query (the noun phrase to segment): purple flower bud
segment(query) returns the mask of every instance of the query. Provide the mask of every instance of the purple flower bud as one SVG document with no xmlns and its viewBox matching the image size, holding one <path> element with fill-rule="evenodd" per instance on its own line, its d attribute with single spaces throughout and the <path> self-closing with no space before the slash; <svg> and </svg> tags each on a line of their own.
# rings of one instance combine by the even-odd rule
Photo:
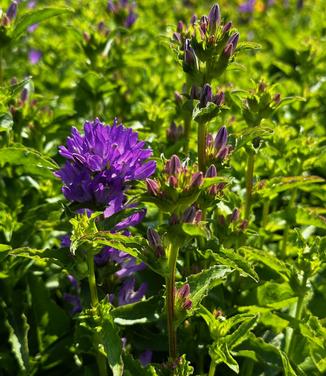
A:
<svg viewBox="0 0 326 376">
<path fill-rule="evenodd" d="M 189 299 L 187 299 L 184 303 L 182 307 L 182 308 L 186 310 L 190 310 L 192 307 L 192 301 Z"/>
<path fill-rule="evenodd" d="M 196 100 L 200 99 L 200 88 L 196 86 L 192 86 L 190 92 L 190 98 L 193 99 L 198 99 Z"/>
<path fill-rule="evenodd" d="M 172 215 L 170 219 L 169 222 L 170 225 L 175 225 L 179 223 L 179 219 L 177 215 L 175 213 L 173 214 Z"/>
<path fill-rule="evenodd" d="M 183 100 L 183 98 L 181 94 L 177 91 L 175 91 L 174 94 L 175 99 L 176 103 L 181 104 Z"/>
<path fill-rule="evenodd" d="M 200 20 L 200 28 L 204 34 L 206 34 L 208 27 L 208 17 L 206 16 L 202 16 Z"/>
<path fill-rule="evenodd" d="M 182 21 L 178 21 L 177 28 L 177 32 L 181 33 L 183 31 L 184 25 Z"/>
<path fill-rule="evenodd" d="M 32 49 L 29 52 L 28 56 L 30 63 L 34 65 L 38 63 L 40 60 L 42 56 L 42 52 L 38 50 Z"/>
<path fill-rule="evenodd" d="M 222 126 L 219 130 L 215 138 L 215 142 L 214 145 L 216 150 L 219 150 L 226 145 L 228 136 L 228 134 L 227 130 L 225 126 Z"/>
<path fill-rule="evenodd" d="M 220 24 L 221 18 L 220 9 L 218 4 L 214 4 L 211 9 L 208 16 L 209 30 L 211 34 L 214 34 L 216 31 L 216 26 Z"/>
<path fill-rule="evenodd" d="M 208 133 L 210 134 L 207 134 L 206 139 L 206 146 L 209 147 L 213 144 L 213 138 L 212 134 Z"/>
<path fill-rule="evenodd" d="M 232 56 L 233 52 L 233 47 L 232 43 L 228 43 L 224 49 L 223 51 L 223 55 L 228 58 L 230 58 Z"/>
<path fill-rule="evenodd" d="M 116 6 L 114 5 L 112 0 L 109 0 L 107 5 L 107 9 L 109 13 L 110 12 L 114 13 L 116 10 Z"/>
<path fill-rule="evenodd" d="M 194 220 L 196 215 L 196 210 L 194 206 L 190 206 L 192 207 L 187 208 L 184 213 L 183 216 L 183 222 L 186 223 L 193 223 Z"/>
<path fill-rule="evenodd" d="M 223 160 L 228 156 L 229 152 L 229 148 L 226 146 L 225 146 L 221 148 L 217 155 L 217 159 L 218 158 L 221 160 Z"/>
<path fill-rule="evenodd" d="M 165 167 L 165 171 L 170 175 L 177 175 L 181 169 L 181 162 L 178 156 L 177 155 L 173 155 L 170 160 L 168 160 Z"/>
<path fill-rule="evenodd" d="M 281 96 L 280 93 L 279 93 L 275 94 L 275 96 L 273 97 L 273 101 L 278 105 L 279 104 L 281 100 Z"/>
<path fill-rule="evenodd" d="M 173 188 L 177 188 L 178 184 L 178 179 L 174 176 L 170 176 L 168 180 L 168 182 L 169 186 Z"/>
<path fill-rule="evenodd" d="M 28 90 L 27 88 L 23 88 L 22 93 L 21 91 L 21 96 L 20 98 L 22 103 L 25 103 L 28 97 Z"/>
<path fill-rule="evenodd" d="M 244 231 L 248 226 L 248 220 L 244 219 L 241 223 L 240 226 L 239 226 L 242 231 Z"/>
<path fill-rule="evenodd" d="M 224 103 L 225 97 L 225 95 L 223 91 L 220 91 L 220 92 L 216 94 L 213 98 L 213 102 L 218 106 L 220 106 Z"/>
<path fill-rule="evenodd" d="M 193 70 L 197 70 L 199 69 L 198 60 L 194 50 L 191 46 L 190 44 L 190 40 L 188 39 L 186 39 L 184 46 L 184 62 L 185 66 L 186 66 Z"/>
<path fill-rule="evenodd" d="M 154 229 L 150 228 L 148 228 L 147 233 L 147 237 L 149 244 L 154 251 L 156 257 L 161 257 L 165 254 L 162 242 L 159 234 Z"/>
<path fill-rule="evenodd" d="M 178 126 L 173 121 L 170 125 L 170 126 L 167 131 L 167 137 L 170 142 L 174 142 L 178 141 L 183 134 L 183 128 L 180 124 L 180 126 Z"/>
<path fill-rule="evenodd" d="M 139 360 L 143 367 L 144 367 L 150 363 L 152 359 L 152 351 L 148 350 L 145 350 L 144 352 L 139 355 Z"/>
<path fill-rule="evenodd" d="M 205 176 L 205 177 L 209 178 L 216 177 L 217 175 L 217 170 L 215 166 L 215 165 L 212 164 L 207 170 Z"/>
<path fill-rule="evenodd" d="M 236 49 L 239 39 L 240 34 L 237 32 L 232 35 L 231 36 L 228 41 L 227 43 L 230 44 L 232 44 L 233 48 L 233 52 Z"/>
<path fill-rule="evenodd" d="M 218 184 L 217 185 L 217 190 L 220 191 L 221 191 L 225 188 L 226 184 L 227 183 L 222 182 Z"/>
<path fill-rule="evenodd" d="M 181 43 L 181 37 L 180 33 L 174 32 L 173 34 L 173 38 L 176 42 Z"/>
<path fill-rule="evenodd" d="M 231 222 L 236 222 L 239 218 L 240 214 L 239 209 L 235 208 L 232 213 L 230 219 Z"/>
<path fill-rule="evenodd" d="M 201 211 L 200 209 L 196 211 L 196 214 L 194 219 L 194 223 L 197 224 L 200 222 L 201 222 L 202 218 L 203 215 L 202 210 Z"/>
<path fill-rule="evenodd" d="M 153 194 L 151 195 L 157 196 L 160 192 L 160 187 L 156 180 L 155 180 L 148 178 L 146 180 L 147 189 L 148 193 Z"/>
<path fill-rule="evenodd" d="M 197 16 L 196 15 L 192 15 L 191 19 L 190 20 L 190 24 L 193 25 L 195 24 L 197 20 Z"/>
<path fill-rule="evenodd" d="M 260 93 L 264 92 L 267 86 L 266 83 L 264 83 L 263 81 L 259 83 L 258 88 L 258 92 L 262 92 Z"/>
<path fill-rule="evenodd" d="M 179 290 L 178 288 L 177 295 L 179 299 L 184 299 L 188 297 L 190 293 L 190 285 L 188 283 L 184 284 Z"/>
<path fill-rule="evenodd" d="M 207 103 L 212 101 L 212 90 L 210 85 L 209 84 L 205 84 L 202 90 L 200 98 L 200 108 L 203 108 L 207 106 Z"/>
<path fill-rule="evenodd" d="M 208 191 L 209 195 L 215 196 L 217 194 L 218 190 L 217 185 L 215 184 L 211 186 Z"/>
<path fill-rule="evenodd" d="M 124 25 L 126 28 L 130 28 L 135 22 L 137 18 L 137 17 L 136 13 L 132 10 L 130 10 L 128 15 L 124 23 Z"/>
<path fill-rule="evenodd" d="M 78 283 L 75 277 L 74 276 L 69 274 L 67 277 L 72 286 L 77 289 L 78 287 Z"/>
<path fill-rule="evenodd" d="M 191 179 L 190 188 L 195 188 L 201 186 L 203 182 L 203 173 L 201 172 L 197 172 L 193 174 Z"/>
<path fill-rule="evenodd" d="M 10 21 L 14 19 L 16 17 L 17 13 L 17 3 L 16 1 L 12 1 L 7 10 L 6 14 L 8 18 Z"/>
<path fill-rule="evenodd" d="M 230 30 L 232 26 L 232 21 L 228 21 L 224 26 L 222 31 L 223 33 L 224 34 L 225 34 L 230 31 Z"/>
</svg>

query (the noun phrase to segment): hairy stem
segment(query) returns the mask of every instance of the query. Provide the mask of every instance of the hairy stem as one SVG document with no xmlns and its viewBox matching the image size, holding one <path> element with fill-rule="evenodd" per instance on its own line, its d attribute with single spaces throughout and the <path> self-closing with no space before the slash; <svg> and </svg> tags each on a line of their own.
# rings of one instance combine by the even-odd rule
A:
<svg viewBox="0 0 326 376">
<path fill-rule="evenodd" d="M 198 149 L 197 147 L 198 157 L 199 171 L 205 172 L 206 152 L 206 138 L 207 128 L 205 123 L 201 122 L 198 125 L 197 143 Z"/>
<path fill-rule="evenodd" d="M 185 139 L 184 152 L 187 153 L 188 153 L 189 149 L 190 133 L 191 127 L 191 117 L 187 116 L 184 119 L 184 135 Z"/>
<path fill-rule="evenodd" d="M 308 276 L 307 276 L 305 272 L 302 282 L 300 295 L 298 297 L 297 306 L 296 304 L 295 313 L 295 318 L 298 323 L 301 319 L 304 306 L 304 301 Z M 294 350 L 296 339 L 296 333 L 293 331 L 290 338 L 288 350 L 288 355 L 290 358 Z"/>
<path fill-rule="evenodd" d="M 252 195 L 253 182 L 254 164 L 254 154 L 251 150 L 248 155 L 247 169 L 246 174 L 246 190 L 245 211 L 245 219 L 249 221 L 251 203 Z"/>
<path fill-rule="evenodd" d="M 286 258 L 287 243 L 289 234 L 290 227 L 290 223 L 286 223 L 283 234 L 282 244 L 281 251 L 281 256 L 282 258 Z M 297 189 L 293 189 L 288 207 L 288 209 L 290 209 L 294 206 L 297 195 Z"/>
<path fill-rule="evenodd" d="M 269 212 L 270 205 L 270 201 L 271 200 L 267 199 L 264 201 L 263 208 L 262 219 L 261 224 L 264 229 L 267 224 L 267 219 Z"/>
<path fill-rule="evenodd" d="M 97 292 L 96 280 L 94 266 L 94 259 L 92 253 L 88 252 L 87 256 L 88 272 L 88 280 L 90 292 L 91 300 L 91 304 L 95 312 L 99 302 Z M 99 372 L 99 376 L 107 376 L 107 371 L 106 360 L 104 356 L 98 350 L 101 344 L 101 340 L 96 332 L 93 337 L 93 341 L 95 349 L 97 350 L 96 355 L 96 359 Z"/>
<path fill-rule="evenodd" d="M 216 362 L 212 359 L 210 363 L 210 367 L 209 369 L 208 376 L 214 376 L 215 374 L 216 366 Z"/>
<path fill-rule="evenodd" d="M 176 340 L 176 333 L 174 312 L 175 300 L 175 284 L 176 264 L 178 253 L 178 249 L 179 248 L 170 243 L 169 262 L 169 274 L 166 279 L 166 299 L 167 321 L 167 325 L 169 344 L 169 358 L 173 361 L 177 358 Z"/>
</svg>

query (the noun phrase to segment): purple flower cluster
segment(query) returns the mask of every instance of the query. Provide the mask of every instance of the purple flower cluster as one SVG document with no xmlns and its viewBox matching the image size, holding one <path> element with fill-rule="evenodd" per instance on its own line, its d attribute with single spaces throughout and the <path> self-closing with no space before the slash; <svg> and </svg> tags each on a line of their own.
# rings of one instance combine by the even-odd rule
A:
<svg viewBox="0 0 326 376">
<path fill-rule="evenodd" d="M 65 165 L 54 174 L 63 181 L 64 185 L 62 189 L 63 193 L 68 200 L 84 204 L 87 207 L 96 207 L 104 210 L 104 216 L 107 218 L 127 207 L 132 207 L 126 204 L 125 192 L 130 184 L 134 181 L 147 179 L 155 172 L 156 162 L 147 160 L 152 154 L 151 150 L 144 147 L 146 143 L 138 140 L 138 134 L 131 129 L 126 128 L 115 120 L 112 126 L 103 124 L 98 119 L 84 124 L 84 136 L 76 128 L 72 128 L 72 135 L 68 137 L 66 145 L 59 148 L 60 155 L 67 159 Z M 120 268 L 116 273 L 117 278 L 124 279 L 118 297 L 118 305 L 133 303 L 142 298 L 147 290 L 147 285 L 143 284 L 135 292 L 135 279 L 132 274 L 145 268 L 145 264 L 137 263 L 136 259 L 128 254 L 110 247 L 104 247 L 100 253 L 94 259 L 97 266 L 102 266 L 110 262 L 118 264 Z M 136 225 L 141 222 L 147 212 L 144 208 L 122 220 L 111 229 L 112 234 L 121 230 L 125 235 L 129 235 L 127 228 Z M 69 246 L 69 238 L 63 238 L 63 244 Z"/>
<path fill-rule="evenodd" d="M 122 19 L 123 19 L 123 23 L 126 28 L 130 28 L 135 22 L 137 19 L 137 15 L 135 12 L 136 3 L 133 1 L 134 2 L 129 2 L 129 0 L 123 0 L 117 1 L 109 0 L 107 5 L 107 9 L 109 13 L 111 13 L 115 16 L 118 21 Z"/>
<path fill-rule="evenodd" d="M 84 126 L 85 135 L 83 137 L 76 128 L 72 128 L 72 135 L 67 140 L 67 146 L 60 146 L 60 154 L 67 159 L 66 163 L 56 174 L 64 182 L 63 193 L 68 200 L 83 203 L 90 202 L 107 206 L 117 209 L 121 208 L 124 197 L 123 193 L 128 183 L 137 180 L 144 180 L 153 174 L 157 164 L 153 161 L 146 161 L 152 154 L 152 150 L 144 148 L 144 142 L 138 140 L 138 134 L 129 128 L 125 128 L 122 124 L 118 124 L 116 118 L 112 126 L 103 125 L 97 118 L 94 122 L 86 122 Z"/>
</svg>

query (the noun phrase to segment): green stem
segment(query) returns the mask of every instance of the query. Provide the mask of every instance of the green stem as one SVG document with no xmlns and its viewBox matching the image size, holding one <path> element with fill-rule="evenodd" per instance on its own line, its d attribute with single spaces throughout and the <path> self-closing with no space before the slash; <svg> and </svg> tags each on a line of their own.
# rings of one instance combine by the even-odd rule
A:
<svg viewBox="0 0 326 376">
<path fill-rule="evenodd" d="M 246 191 L 245 212 L 245 219 L 249 221 L 251 203 L 252 195 L 253 182 L 254 164 L 254 154 L 251 150 L 248 155 L 247 169 L 246 174 Z"/>
<path fill-rule="evenodd" d="M 283 234 L 282 245 L 281 252 L 281 256 L 282 258 L 286 258 L 287 243 L 289 234 L 290 227 L 290 223 L 286 223 Z M 293 189 L 288 207 L 288 209 L 290 209 L 294 206 L 297 194 L 297 189 Z"/>
<path fill-rule="evenodd" d="M 174 308 L 175 306 L 175 283 L 176 265 L 178 253 L 178 247 L 171 243 L 170 245 L 169 258 L 169 274 L 166 278 L 166 300 L 167 320 L 167 324 L 169 347 L 169 357 L 173 362 L 177 358 L 176 339 L 175 316 Z"/>
<path fill-rule="evenodd" d="M 199 171 L 205 172 L 206 152 L 206 136 L 207 130 L 206 123 L 200 122 L 198 125 L 197 144 L 198 148 L 197 149 L 198 153 L 198 157 Z"/>
<path fill-rule="evenodd" d="M 187 153 L 188 153 L 189 149 L 190 133 L 191 127 L 191 117 L 187 116 L 184 119 L 184 133 L 185 139 L 184 152 Z"/>
<path fill-rule="evenodd" d="M 2 65 L 3 61 L 2 59 L 3 55 L 2 50 L 0 47 L 0 86 L 2 86 L 3 80 L 3 63 Z"/>
<path fill-rule="evenodd" d="M 304 301 L 308 276 L 307 276 L 305 272 L 302 282 L 300 296 L 299 294 L 298 299 L 295 311 L 295 316 L 294 316 L 296 321 L 299 322 L 301 319 L 304 306 Z M 293 331 L 289 342 L 288 355 L 290 358 L 291 356 L 295 346 L 296 339 L 296 335 L 294 331 Z"/>
<path fill-rule="evenodd" d="M 269 211 L 270 205 L 270 201 L 271 200 L 267 199 L 264 201 L 263 208 L 262 219 L 261 224 L 264 229 L 267 224 L 267 222 Z"/>
<path fill-rule="evenodd" d="M 99 303 L 97 292 L 96 280 L 94 266 L 94 258 L 91 252 L 88 252 L 87 256 L 88 272 L 88 280 L 90 292 L 91 300 L 91 304 L 94 311 L 95 311 Z M 94 346 L 96 350 L 96 358 L 97 364 L 99 371 L 99 376 L 107 376 L 107 371 L 106 360 L 104 356 L 99 352 L 99 348 L 101 345 L 101 341 L 98 334 L 96 332 L 93 337 Z"/>
<path fill-rule="evenodd" d="M 210 363 L 210 366 L 208 376 L 215 376 L 216 364 L 216 362 L 212 359 Z"/>
</svg>

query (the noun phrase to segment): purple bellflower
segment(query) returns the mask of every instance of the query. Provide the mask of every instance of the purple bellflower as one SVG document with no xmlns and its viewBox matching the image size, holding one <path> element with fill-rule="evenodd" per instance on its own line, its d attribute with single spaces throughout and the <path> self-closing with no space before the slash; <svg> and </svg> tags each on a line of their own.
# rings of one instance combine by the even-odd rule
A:
<svg viewBox="0 0 326 376">
<path fill-rule="evenodd" d="M 42 56 L 42 52 L 38 50 L 32 49 L 31 49 L 28 54 L 28 58 L 31 64 L 35 65 L 36 64 L 39 62 Z"/>
<path fill-rule="evenodd" d="M 155 161 L 146 161 L 152 154 L 151 149 L 144 148 L 145 143 L 138 140 L 138 134 L 130 128 L 126 128 L 115 119 L 112 126 L 103 124 L 97 119 L 92 122 L 84 122 L 84 135 L 81 135 L 77 129 L 73 127 L 71 136 L 67 140 L 67 146 L 60 146 L 59 151 L 62 156 L 67 159 L 66 164 L 54 174 L 63 180 L 64 185 L 62 189 L 63 193 L 68 200 L 82 203 L 91 202 L 97 204 L 104 204 L 107 208 L 107 217 L 121 209 L 124 198 L 123 193 L 128 183 L 137 180 L 144 180 L 152 175 L 157 167 Z"/>
<path fill-rule="evenodd" d="M 119 291 L 118 298 L 118 306 L 134 303 L 142 299 L 142 298 L 145 294 L 147 290 L 147 285 L 146 283 L 142 283 L 137 291 L 136 289 L 135 291 L 135 279 L 133 278 L 128 278 L 123 284 Z"/>
</svg>

